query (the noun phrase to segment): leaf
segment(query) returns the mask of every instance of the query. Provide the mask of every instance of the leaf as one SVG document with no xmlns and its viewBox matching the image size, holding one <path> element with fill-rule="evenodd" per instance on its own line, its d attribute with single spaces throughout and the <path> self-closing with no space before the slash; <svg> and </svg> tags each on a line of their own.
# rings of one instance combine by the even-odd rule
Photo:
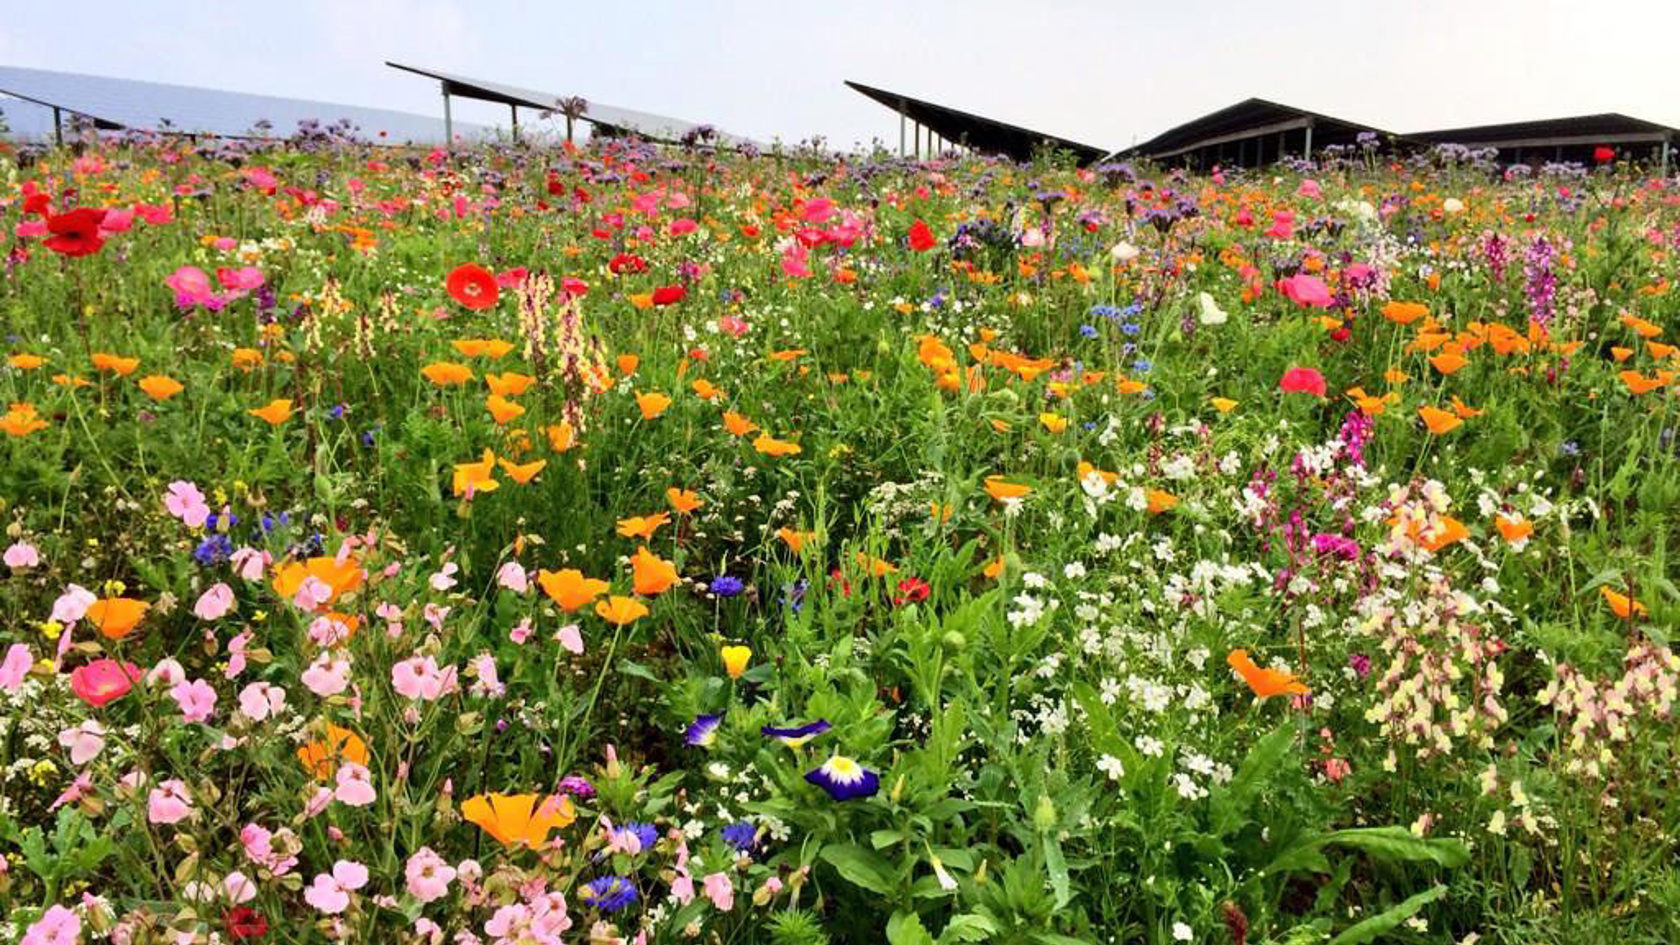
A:
<svg viewBox="0 0 1680 945">
<path fill-rule="evenodd" d="M 886 937 L 890 945 L 935 945 L 934 940 L 922 924 L 918 916 L 912 912 L 900 910 L 895 912 L 888 920 L 886 928 Z"/>
<path fill-rule="evenodd" d="M 998 931 L 994 922 L 985 916 L 977 913 L 963 913 L 952 917 L 938 938 L 938 945 L 950 945 L 955 942 L 981 942 Z"/>
<path fill-rule="evenodd" d="M 639 663 L 633 661 L 620 659 L 615 664 L 615 668 L 622 674 L 646 680 L 657 684 L 663 682 L 651 669 Z"/>
<path fill-rule="evenodd" d="M 1088 940 L 1046 931 L 1036 931 L 1032 933 L 1032 938 L 1043 945 L 1092 945 Z"/>
<path fill-rule="evenodd" d="M 1066 906 L 1071 899 L 1071 890 L 1068 870 L 1060 843 L 1054 833 L 1046 832 L 1042 836 L 1046 864 L 1055 898 L 1056 907 L 1060 909 Z"/>
<path fill-rule="evenodd" d="M 1248 809 L 1252 799 L 1281 763 L 1293 740 L 1295 732 L 1293 722 L 1286 722 L 1259 741 L 1243 762 L 1232 780 L 1214 792 L 1209 800 L 1211 824 L 1214 833 L 1222 837 L 1239 831 L 1249 819 Z"/>
<path fill-rule="evenodd" d="M 1324 838 L 1324 844 L 1354 847 L 1378 859 L 1409 861 L 1429 860 L 1448 868 L 1458 868 L 1469 862 L 1471 855 L 1467 846 L 1461 841 L 1450 838 L 1420 838 L 1401 825 L 1388 827 L 1348 829 L 1333 832 Z"/>
<path fill-rule="evenodd" d="M 880 855 L 853 844 L 823 847 L 820 857 L 833 865 L 843 878 L 864 889 L 883 895 L 890 895 L 893 890 L 890 864 Z"/>
<path fill-rule="evenodd" d="M 1425 906 L 1442 898 L 1447 893 L 1447 886 L 1438 885 L 1428 890 L 1415 895 L 1379 914 L 1368 918 L 1346 929 L 1330 941 L 1329 945 L 1367 945 L 1378 940 L 1384 933 L 1390 932 Z"/>
</svg>

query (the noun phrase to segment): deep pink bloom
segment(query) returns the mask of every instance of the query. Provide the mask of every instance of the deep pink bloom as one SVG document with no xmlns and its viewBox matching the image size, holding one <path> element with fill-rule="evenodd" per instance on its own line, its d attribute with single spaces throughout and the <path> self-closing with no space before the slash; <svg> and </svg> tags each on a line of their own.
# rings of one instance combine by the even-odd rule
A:
<svg viewBox="0 0 1680 945">
<path fill-rule="evenodd" d="M 141 678 L 141 669 L 133 663 L 120 663 L 114 659 L 104 658 L 79 667 L 70 674 L 70 683 L 73 693 L 93 707 L 99 708 L 126 695 L 132 688 L 134 682 Z"/>
<path fill-rule="evenodd" d="M 1279 388 L 1286 392 L 1306 392 L 1322 398 L 1326 395 L 1326 383 L 1322 374 L 1317 369 L 1302 367 L 1291 367 L 1285 371 L 1279 383 Z"/>
<path fill-rule="evenodd" d="M 1288 298 L 1300 306 L 1326 308 L 1332 304 L 1333 297 L 1325 283 L 1315 275 L 1297 274 L 1279 281 L 1278 288 Z"/>
</svg>

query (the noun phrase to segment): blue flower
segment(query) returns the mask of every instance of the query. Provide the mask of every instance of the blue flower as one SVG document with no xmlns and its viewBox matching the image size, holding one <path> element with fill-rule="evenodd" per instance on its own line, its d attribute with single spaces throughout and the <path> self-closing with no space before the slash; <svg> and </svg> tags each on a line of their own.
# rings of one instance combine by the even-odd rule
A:
<svg viewBox="0 0 1680 945">
<path fill-rule="evenodd" d="M 1081 326 L 1079 330 L 1081 335 L 1086 338 L 1094 338 L 1098 336 L 1098 330 L 1092 325 L 1086 324 Z"/>
<path fill-rule="evenodd" d="M 1135 322 L 1125 321 L 1120 326 L 1122 332 L 1128 335 L 1138 335 L 1141 331 L 1141 325 Z"/>
<path fill-rule="evenodd" d="M 877 793 L 880 787 L 879 776 L 849 757 L 835 754 L 822 764 L 805 775 L 806 780 L 821 787 L 836 801 L 868 797 Z"/>
<path fill-rule="evenodd" d="M 221 563 L 231 558 L 234 548 L 231 540 L 227 534 L 216 532 L 206 537 L 193 552 L 193 557 L 200 565 L 208 567 Z"/>
<path fill-rule="evenodd" d="M 1137 373 L 1148 373 L 1152 368 L 1152 362 L 1146 359 L 1139 359 L 1133 362 L 1132 368 Z"/>
<path fill-rule="evenodd" d="M 721 575 L 713 579 L 710 585 L 711 592 L 720 597 L 733 597 L 741 593 L 744 588 L 744 583 L 738 578 L 728 575 Z"/>
<path fill-rule="evenodd" d="M 767 737 L 775 738 L 792 747 L 802 746 L 813 738 L 831 729 L 831 725 L 827 719 L 819 719 L 813 722 L 788 728 L 765 726 L 761 728 L 761 734 Z"/>
<path fill-rule="evenodd" d="M 618 826 L 613 832 L 616 838 L 622 838 L 628 835 L 633 835 L 637 841 L 637 848 L 643 853 L 651 851 L 658 839 L 658 831 L 652 824 L 639 822 L 631 822 Z"/>
<path fill-rule="evenodd" d="M 709 747 L 715 743 L 716 731 L 722 718 L 721 714 L 704 714 L 697 717 L 686 730 L 685 737 L 685 744 L 694 747 Z"/>
<path fill-rule="evenodd" d="M 635 887 L 628 878 L 615 875 L 609 875 L 592 880 L 584 886 L 581 897 L 585 903 L 605 912 L 615 912 L 637 902 L 638 894 Z"/>
<path fill-rule="evenodd" d="M 721 831 L 722 839 L 739 853 L 750 853 L 757 847 L 757 829 L 749 822 L 742 821 L 725 826 Z"/>
</svg>

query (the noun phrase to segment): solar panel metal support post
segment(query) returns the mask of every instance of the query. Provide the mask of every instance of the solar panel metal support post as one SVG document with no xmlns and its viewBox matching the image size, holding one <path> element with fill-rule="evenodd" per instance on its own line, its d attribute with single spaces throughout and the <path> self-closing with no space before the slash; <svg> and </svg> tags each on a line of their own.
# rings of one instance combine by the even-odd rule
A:
<svg viewBox="0 0 1680 945">
<path fill-rule="evenodd" d="M 510 103 L 511 123 L 511 132 L 513 141 L 517 143 L 519 139 L 519 130 L 517 109 L 517 105 Z"/>
<path fill-rule="evenodd" d="M 59 107 L 55 106 L 52 108 L 54 124 L 54 131 L 55 145 L 59 146 L 63 146 L 62 112 Z"/>
<path fill-rule="evenodd" d="M 906 114 L 907 106 L 904 100 L 900 98 L 898 104 L 898 111 L 900 119 L 899 138 L 899 155 L 902 159 L 905 155 L 906 139 L 906 130 L 907 118 Z"/>
<path fill-rule="evenodd" d="M 1312 154 L 1313 134 L 1314 124 L 1310 119 L 1305 128 L 1305 134 L 1304 157 L 1309 160 Z"/>
<path fill-rule="evenodd" d="M 1666 137 L 1662 140 L 1660 156 L 1660 176 L 1665 178 L 1668 176 L 1670 160 L 1671 144 L 1670 138 Z"/>
<path fill-rule="evenodd" d="M 451 104 L 451 99 L 447 83 L 440 83 L 443 99 L 445 142 L 446 149 L 453 150 L 453 138 Z"/>
</svg>

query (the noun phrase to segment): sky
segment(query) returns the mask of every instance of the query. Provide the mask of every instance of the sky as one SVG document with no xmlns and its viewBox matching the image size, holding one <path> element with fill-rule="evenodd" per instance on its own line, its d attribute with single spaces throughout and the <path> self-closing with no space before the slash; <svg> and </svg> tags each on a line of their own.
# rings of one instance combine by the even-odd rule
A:
<svg viewBox="0 0 1680 945">
<path fill-rule="evenodd" d="M 488 0 L 288 0 L 284 3 L 81 0 L 71 5 L 11 1 L 0 24 L 0 63 L 441 114 L 437 84 L 383 65 L 389 59 L 703 123 L 763 141 L 797 142 L 818 135 L 842 150 L 878 139 L 897 147 L 897 116 L 841 84 L 852 79 L 1105 148 L 1122 148 L 1193 118 L 1253 95 L 1399 132 L 1608 111 L 1680 126 L 1680 70 L 1670 56 L 1680 29 L 1680 3 L 1645 0 L 1270 0 L 912 0 L 843 0 L 833 3 L 661 0 L 593 4 Z M 457 119 L 506 125 L 507 109 L 485 103 L 458 103 Z"/>
</svg>

